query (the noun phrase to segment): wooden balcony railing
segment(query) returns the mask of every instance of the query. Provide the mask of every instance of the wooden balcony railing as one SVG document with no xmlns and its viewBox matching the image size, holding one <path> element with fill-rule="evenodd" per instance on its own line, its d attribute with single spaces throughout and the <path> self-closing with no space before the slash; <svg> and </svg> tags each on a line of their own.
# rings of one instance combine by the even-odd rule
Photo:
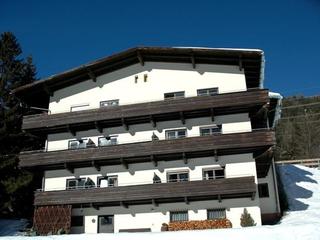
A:
<svg viewBox="0 0 320 240">
<path fill-rule="evenodd" d="M 70 132 L 74 134 L 76 132 L 91 129 L 98 129 L 101 133 L 103 128 L 108 127 L 124 126 L 127 130 L 131 124 L 148 123 L 152 123 L 155 128 L 157 122 L 161 121 L 176 120 L 184 121 L 189 118 L 209 116 L 213 118 L 217 115 L 221 115 L 233 113 L 248 112 L 256 111 L 263 105 L 269 101 L 268 90 L 262 89 L 254 89 L 242 92 L 228 93 L 211 96 L 203 96 L 161 101 L 143 103 L 117 106 L 109 108 L 108 107 L 96 109 L 47 115 L 49 114 L 28 115 L 24 117 L 22 128 L 28 131 L 38 133 L 43 133 Z"/>
<path fill-rule="evenodd" d="M 101 206 L 122 206 L 127 207 L 132 204 L 152 204 L 156 205 L 160 203 L 177 202 L 185 202 L 201 200 L 220 200 L 230 198 L 240 198 L 249 197 L 253 199 L 255 197 L 256 189 L 255 181 L 253 176 L 248 177 L 244 177 L 209 180 L 178 182 L 149 184 L 117 187 L 97 188 L 54 191 L 40 192 L 36 192 L 34 202 L 35 206 L 62 205 L 69 205 L 86 207 L 87 206 L 98 208 Z"/>
</svg>

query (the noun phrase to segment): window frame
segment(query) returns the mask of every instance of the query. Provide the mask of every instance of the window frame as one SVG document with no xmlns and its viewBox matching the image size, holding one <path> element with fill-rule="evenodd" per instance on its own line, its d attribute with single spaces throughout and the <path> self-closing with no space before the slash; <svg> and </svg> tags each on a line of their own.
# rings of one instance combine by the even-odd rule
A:
<svg viewBox="0 0 320 240">
<path fill-rule="evenodd" d="M 209 180 L 224 179 L 225 177 L 225 167 L 213 167 L 211 168 L 203 168 L 202 171 L 202 179 L 205 180 Z M 214 171 L 214 174 L 212 179 L 208 178 L 206 178 L 205 173 L 206 172 L 208 171 Z M 217 170 L 223 170 L 223 177 L 218 177 L 217 179 L 216 175 L 217 176 L 215 172 Z"/>
<path fill-rule="evenodd" d="M 102 101 L 101 100 L 99 104 L 100 108 L 113 107 L 119 106 L 119 99 L 112 99 L 110 100 L 106 100 Z M 113 102 L 117 103 L 115 105 L 111 104 L 112 105 L 102 105 L 105 103 L 112 103 L 110 102 L 114 103 Z"/>
<path fill-rule="evenodd" d="M 226 218 L 226 209 L 224 208 L 215 208 L 213 209 L 207 209 L 207 220 L 224 219 Z M 209 211 L 210 212 L 211 211 L 219 211 L 223 212 L 222 211 L 224 212 L 224 216 L 222 217 L 213 218 L 209 217 L 210 215 Z"/>
<path fill-rule="evenodd" d="M 197 89 L 197 96 L 211 96 L 218 95 L 219 93 L 219 87 L 213 87 L 211 88 Z M 200 91 L 209 91 L 205 94 L 199 94 Z M 210 94 L 210 90 L 214 90 L 214 93 Z"/>
<path fill-rule="evenodd" d="M 165 139 L 168 140 L 176 139 L 185 138 L 187 137 L 187 129 L 185 128 L 180 128 L 176 129 L 171 129 L 165 130 Z M 175 137 L 173 138 L 168 138 L 168 133 L 170 133 L 171 132 L 175 132 Z M 182 137 L 179 137 L 178 132 L 179 131 L 184 131 L 185 133 L 186 134 Z"/>
<path fill-rule="evenodd" d="M 203 126 L 199 128 L 200 136 L 206 136 L 217 135 L 222 134 L 222 124 L 214 124 L 216 125 Z M 210 133 L 206 135 L 207 134 L 203 134 L 202 131 L 206 129 L 209 129 Z M 212 131 L 212 129 L 219 129 L 219 131 Z"/>
<path fill-rule="evenodd" d="M 189 221 L 189 217 L 188 210 L 181 210 L 177 211 L 170 211 L 169 221 L 172 222 L 187 221 Z M 173 214 L 185 214 L 186 216 L 186 220 L 173 220 Z"/>
<path fill-rule="evenodd" d="M 89 140 L 89 138 L 82 138 L 80 139 L 72 139 L 68 141 L 68 150 L 81 149 L 87 148 L 87 144 Z M 70 143 L 73 142 L 78 142 L 77 148 L 70 148 Z M 79 147 L 80 141 L 86 142 L 84 143 L 86 144 L 85 147 Z"/>
<path fill-rule="evenodd" d="M 112 175 L 108 176 L 98 176 L 97 179 L 97 187 L 100 188 L 101 182 L 102 179 L 106 179 L 108 182 L 108 186 L 106 187 L 117 187 L 118 185 L 118 175 Z M 109 185 L 110 184 L 109 181 L 110 177 L 111 178 L 117 179 L 117 184 L 113 186 Z"/>
<path fill-rule="evenodd" d="M 85 189 L 86 177 L 83 177 L 79 178 L 67 178 L 66 181 L 66 190 L 70 190 L 81 189 Z M 76 181 L 77 183 L 81 181 L 84 180 L 84 184 L 82 188 L 81 188 L 76 184 L 75 188 L 72 188 L 68 187 L 68 183 L 71 181 Z"/>
<path fill-rule="evenodd" d="M 268 185 L 268 183 L 258 183 L 258 192 L 259 198 L 268 198 L 270 197 L 270 193 Z M 266 187 L 264 190 L 263 187 Z M 266 191 L 266 192 L 263 191 L 267 190 Z"/>
<path fill-rule="evenodd" d="M 89 103 L 81 103 L 83 104 L 79 104 L 71 105 L 70 108 L 70 112 L 75 112 L 87 110 L 89 109 L 90 105 Z M 75 108 L 80 108 L 83 107 L 87 107 L 87 108 L 74 111 L 72 110 Z"/>
<path fill-rule="evenodd" d="M 110 137 L 110 140 L 111 144 L 105 145 L 101 145 L 100 143 L 100 139 L 105 138 L 106 140 L 106 136 L 98 137 L 98 147 L 102 147 L 116 145 L 118 144 L 118 135 L 112 135 L 107 137 Z M 114 139 L 117 141 L 114 143 L 112 143 L 112 139 Z"/>
<path fill-rule="evenodd" d="M 190 174 L 189 170 L 186 169 L 186 170 L 169 171 L 167 172 L 166 177 L 167 183 L 177 182 L 181 182 L 190 181 Z M 170 175 L 174 175 L 176 174 L 177 176 L 177 181 L 170 181 L 169 177 Z M 178 176 L 181 174 L 187 174 L 187 180 L 180 180 L 182 179 Z"/>
<path fill-rule="evenodd" d="M 172 92 L 164 93 L 164 100 L 171 100 L 176 99 L 185 98 L 185 91 L 175 91 L 177 92 Z M 168 97 L 167 95 L 171 95 L 170 94 L 174 95 L 172 97 Z M 175 96 L 178 94 L 182 94 L 182 96 Z"/>
</svg>

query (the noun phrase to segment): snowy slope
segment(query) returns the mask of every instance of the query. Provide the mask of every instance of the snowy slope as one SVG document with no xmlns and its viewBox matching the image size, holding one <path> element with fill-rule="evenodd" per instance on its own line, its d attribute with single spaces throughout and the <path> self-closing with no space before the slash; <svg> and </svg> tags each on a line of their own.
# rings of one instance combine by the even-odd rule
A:
<svg viewBox="0 0 320 240">
<path fill-rule="evenodd" d="M 70 235 L 59 236 L 37 237 L 0 237 L 0 240 L 81 240 L 100 240 L 104 239 L 113 240 L 139 240 L 143 239 L 158 240 L 177 240 L 175 239 L 192 240 L 198 239 L 204 240 L 211 239 L 228 240 L 232 239 L 243 240 L 295 240 L 301 239 L 306 240 L 320 240 L 320 170 L 308 168 L 296 165 L 280 166 L 280 175 L 283 181 L 290 206 L 290 210 L 282 219 L 280 224 L 272 226 L 251 227 L 239 229 L 228 229 L 193 231 L 168 232 L 160 233 L 130 233 L 108 234 L 92 234 Z"/>
</svg>

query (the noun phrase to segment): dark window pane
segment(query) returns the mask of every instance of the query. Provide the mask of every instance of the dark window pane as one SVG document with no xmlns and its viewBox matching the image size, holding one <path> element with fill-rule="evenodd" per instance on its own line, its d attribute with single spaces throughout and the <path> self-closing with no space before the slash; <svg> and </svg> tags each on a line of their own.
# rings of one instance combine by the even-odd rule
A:
<svg viewBox="0 0 320 240">
<path fill-rule="evenodd" d="M 260 198 L 269 197 L 269 195 L 268 184 L 266 183 L 261 183 L 263 184 L 258 184 L 258 188 L 259 196 Z"/>
<path fill-rule="evenodd" d="M 167 99 L 172 99 L 184 97 L 184 91 L 179 92 L 167 93 L 164 94 L 164 98 Z"/>
<path fill-rule="evenodd" d="M 169 174 L 168 178 L 169 176 L 169 182 L 177 182 L 178 178 L 178 175 L 176 174 Z"/>
<path fill-rule="evenodd" d="M 208 220 L 219 219 L 226 218 L 226 213 L 225 209 L 210 209 L 212 210 L 207 210 L 207 218 Z"/>
<path fill-rule="evenodd" d="M 80 227 L 84 225 L 83 223 L 84 221 L 82 220 L 84 220 L 83 216 L 72 216 L 71 219 L 71 227 Z"/>
<path fill-rule="evenodd" d="M 188 211 L 180 211 L 178 212 L 170 212 L 170 220 L 171 222 L 180 221 L 188 221 Z"/>
<path fill-rule="evenodd" d="M 219 170 L 215 170 L 215 176 L 216 180 L 218 178 L 224 178 L 224 169 L 217 169 Z"/>
<path fill-rule="evenodd" d="M 106 216 L 101 216 L 99 217 L 100 221 L 100 224 L 103 225 L 109 225 L 113 223 L 113 217 L 111 214 L 110 216 L 108 215 Z"/>
<path fill-rule="evenodd" d="M 67 188 L 70 189 L 75 189 L 77 184 L 76 185 L 77 180 L 67 180 Z"/>
<path fill-rule="evenodd" d="M 189 177 L 187 176 L 190 174 L 186 173 L 180 173 L 179 176 L 179 180 L 182 181 L 188 181 Z"/>
<path fill-rule="evenodd" d="M 101 101 L 100 103 L 100 107 L 105 107 L 118 106 L 119 104 L 119 100 L 109 100 L 105 101 Z"/>
<path fill-rule="evenodd" d="M 208 128 L 201 128 L 200 130 L 200 134 L 201 136 L 205 136 L 210 135 L 210 129 Z"/>
</svg>

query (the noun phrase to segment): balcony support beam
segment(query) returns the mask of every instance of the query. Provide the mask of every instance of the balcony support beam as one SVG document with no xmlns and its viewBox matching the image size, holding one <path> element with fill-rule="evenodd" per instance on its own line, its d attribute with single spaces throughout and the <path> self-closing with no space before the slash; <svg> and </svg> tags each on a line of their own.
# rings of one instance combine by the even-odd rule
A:
<svg viewBox="0 0 320 240">
<path fill-rule="evenodd" d="M 99 131 L 97 132 L 102 133 L 103 132 L 103 128 L 102 128 L 100 123 L 97 121 L 95 121 L 95 128 Z"/>
<path fill-rule="evenodd" d="M 99 206 L 96 205 L 92 203 L 91 202 L 90 207 L 91 207 L 95 209 L 95 210 L 99 210 L 100 209 Z"/>
<path fill-rule="evenodd" d="M 214 122 L 214 110 L 212 107 L 210 110 L 211 121 Z"/>
<path fill-rule="evenodd" d="M 218 201 L 219 203 L 222 202 L 221 195 L 219 193 L 218 197 Z"/>
<path fill-rule="evenodd" d="M 70 124 L 68 126 L 67 124 L 68 131 L 73 135 L 71 136 L 76 136 L 76 131 L 73 129 L 72 128 Z"/>
<path fill-rule="evenodd" d="M 155 199 L 152 199 L 152 205 L 156 207 L 158 206 L 158 204 Z"/>
<path fill-rule="evenodd" d="M 70 172 L 70 173 L 74 174 L 74 168 L 73 168 L 69 165 L 66 163 L 64 163 L 64 168 Z"/>
<path fill-rule="evenodd" d="M 120 158 L 120 161 L 122 165 L 123 165 L 125 169 L 128 169 L 129 167 L 127 162 L 122 158 Z"/>
<path fill-rule="evenodd" d="M 185 120 L 184 113 L 182 112 L 180 112 L 180 119 L 183 125 L 185 125 L 186 121 Z"/>
<path fill-rule="evenodd" d="M 150 158 L 151 161 L 156 168 L 158 165 L 158 163 L 154 155 L 151 155 Z"/>
<path fill-rule="evenodd" d="M 218 151 L 216 148 L 214 151 L 214 156 L 215 162 L 218 162 L 219 158 L 218 157 Z"/>
<path fill-rule="evenodd" d="M 255 198 L 256 192 L 253 192 L 251 198 L 252 202 Z"/>
<path fill-rule="evenodd" d="M 100 172 L 101 171 L 101 167 L 97 162 L 93 160 L 92 163 L 92 167 L 93 167 L 98 171 Z"/>
<path fill-rule="evenodd" d="M 121 119 L 122 124 L 126 131 L 130 130 L 129 129 L 129 125 L 126 123 L 124 118 Z"/>
<path fill-rule="evenodd" d="M 87 69 L 88 75 L 92 80 L 94 82 L 98 81 L 97 80 L 97 78 L 93 71 L 91 69 Z"/>
<path fill-rule="evenodd" d="M 196 67 L 195 55 L 193 53 L 191 56 L 191 61 L 193 69 L 197 68 Z"/>
<path fill-rule="evenodd" d="M 128 205 L 126 204 L 122 201 L 120 201 L 120 206 L 124 208 L 128 208 Z"/>
<path fill-rule="evenodd" d="M 153 129 L 154 128 L 158 125 L 157 124 L 153 116 L 151 114 L 150 119 L 150 121 L 152 125 Z"/>
<path fill-rule="evenodd" d="M 141 66 L 144 66 L 144 60 L 140 51 L 137 51 L 137 57 Z"/>
<path fill-rule="evenodd" d="M 184 197 L 184 200 L 185 204 L 189 205 L 189 201 L 187 197 Z"/>
<path fill-rule="evenodd" d="M 186 156 L 186 154 L 184 151 L 182 154 L 182 157 L 184 164 L 188 164 L 188 160 Z"/>
</svg>

